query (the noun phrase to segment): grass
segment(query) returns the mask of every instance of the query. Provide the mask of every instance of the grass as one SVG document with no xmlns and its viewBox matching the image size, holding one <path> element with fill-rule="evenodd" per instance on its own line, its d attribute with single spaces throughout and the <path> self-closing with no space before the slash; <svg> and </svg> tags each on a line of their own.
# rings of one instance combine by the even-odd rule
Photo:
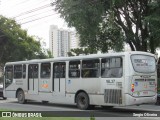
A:
<svg viewBox="0 0 160 120">
<path fill-rule="evenodd" d="M 0 111 L 12 111 L 14 110 L 4 109 L 0 109 Z M 1 120 L 1 119 L 0 118 L 0 120 Z"/>
<path fill-rule="evenodd" d="M 78 118 L 64 117 L 43 117 L 41 118 L 0 118 L 0 120 L 89 120 L 89 117 L 88 119 L 86 118 Z"/>
</svg>

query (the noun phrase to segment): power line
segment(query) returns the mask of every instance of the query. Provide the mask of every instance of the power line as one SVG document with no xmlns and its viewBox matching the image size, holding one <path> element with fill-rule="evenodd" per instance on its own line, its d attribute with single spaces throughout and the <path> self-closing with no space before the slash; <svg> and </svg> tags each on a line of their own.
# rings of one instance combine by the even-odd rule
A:
<svg viewBox="0 0 160 120">
<path fill-rule="evenodd" d="M 16 5 L 14 5 L 14 8 L 15 6 L 18 6 L 25 3 L 31 1 L 31 0 L 25 0 L 21 2 L 16 4 Z M 44 0 L 40 2 L 39 3 L 45 2 L 46 0 Z M 32 1 L 33 1 L 33 0 Z"/>
<path fill-rule="evenodd" d="M 27 2 L 31 0 L 24 0 L 14 5 L 15 6 L 13 7 L 18 6 Z"/>
<path fill-rule="evenodd" d="M 47 12 L 54 11 L 52 10 L 53 9 L 49 10 L 39 13 L 29 16 L 28 16 L 24 18 L 16 20 L 19 21 L 27 19 L 38 15 L 43 14 Z"/>
<path fill-rule="evenodd" d="M 25 0 L 18 3 L 13 0 L 12 1 L 10 0 L 10 2 L 6 1 L 7 2 L 4 6 L 3 4 L 3 8 L 5 8 L 9 6 L 11 8 L 13 8 L 17 6 L 21 5 L 25 3 L 25 7 L 27 2 L 28 3 L 33 2 L 33 0 L 32 1 L 30 0 Z M 44 1 L 38 2 L 39 3 L 41 3 L 46 1 L 47 0 L 42 0 Z M 30 4 L 33 5 L 33 4 L 34 3 Z M 19 1 L 21 0 L 17 0 Z M 39 0 L 39 1 L 40 1 L 41 0 Z M 13 2 L 13 3 L 12 4 L 12 2 Z M 10 3 L 10 4 L 9 5 L 9 3 Z M 16 3 L 17 3 L 17 4 L 16 5 Z M 36 4 L 37 5 L 37 2 Z M 13 6 L 10 6 L 11 5 Z M 24 9 L 23 8 L 23 10 L 24 10 Z"/>
<path fill-rule="evenodd" d="M 51 6 L 51 4 L 47 4 L 45 5 L 44 5 L 34 9 L 21 13 L 19 15 L 12 17 L 14 18 L 19 17 L 23 15 L 24 15 L 37 11 Z"/>
<path fill-rule="evenodd" d="M 19 16 L 21 16 L 31 13 L 36 12 L 40 10 L 44 9 L 48 7 L 54 6 L 55 4 L 55 2 L 51 2 L 51 3 L 38 7 L 25 12 L 23 12 L 11 18 L 21 17 Z M 52 16 L 56 14 L 58 13 L 56 13 L 54 14 L 52 14 L 40 17 L 35 19 L 29 20 L 30 21 L 20 23 L 21 25 L 24 24 L 30 23 L 44 18 Z M 43 13 L 35 14 L 21 19 L 19 20 L 23 20 L 34 16 L 37 15 L 43 14 L 44 12 Z M 22 4 L 22 2 L 21 2 L 18 4 Z M 52 10 L 48 10 L 48 12 L 50 11 Z"/>
<path fill-rule="evenodd" d="M 52 16 L 56 14 L 58 13 L 56 13 L 54 14 L 53 14 L 42 17 L 31 20 L 23 23 L 19 23 L 22 25 L 25 24 L 39 20 L 44 18 Z"/>
<path fill-rule="evenodd" d="M 35 2 L 33 2 L 33 0 L 31 1 L 30 0 L 27 0 L 27 2 L 28 4 L 21 3 L 21 7 L 23 7 L 23 10 L 26 9 L 26 5 L 28 10 L 28 6 L 31 6 L 35 4 L 36 7 L 37 5 L 41 5 L 41 3 L 46 2 L 46 0 L 42 0 L 42 1 L 41 0 L 38 0 L 38 3 Z M 14 5 L 14 8 L 16 5 Z M 17 6 L 19 6 L 20 4 L 18 5 Z M 29 3 L 28 1 L 30 1 Z M 31 3 L 32 1 L 33 3 Z M 23 6 L 25 6 L 25 8 Z M 33 4 L 33 3 L 35 3 Z M 48 3 L 48 2 L 47 3 Z M 21 11 L 21 10 L 20 11 Z"/>
</svg>

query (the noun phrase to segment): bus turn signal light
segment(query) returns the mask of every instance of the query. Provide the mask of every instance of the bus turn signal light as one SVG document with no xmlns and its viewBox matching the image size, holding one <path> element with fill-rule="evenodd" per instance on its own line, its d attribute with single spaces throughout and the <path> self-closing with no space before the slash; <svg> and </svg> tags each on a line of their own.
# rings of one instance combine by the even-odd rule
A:
<svg viewBox="0 0 160 120">
<path fill-rule="evenodd" d="M 131 91 L 134 92 L 134 84 L 132 84 L 131 87 L 132 88 Z"/>
<path fill-rule="evenodd" d="M 134 92 L 134 88 L 132 88 L 131 91 Z"/>
</svg>

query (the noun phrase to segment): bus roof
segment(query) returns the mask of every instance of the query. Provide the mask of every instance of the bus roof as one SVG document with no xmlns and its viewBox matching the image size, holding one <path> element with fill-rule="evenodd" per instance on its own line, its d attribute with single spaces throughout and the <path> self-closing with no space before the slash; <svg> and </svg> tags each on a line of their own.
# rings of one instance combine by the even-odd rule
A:
<svg viewBox="0 0 160 120">
<path fill-rule="evenodd" d="M 11 62 L 7 62 L 6 65 L 15 64 L 23 64 L 36 63 L 43 62 L 41 63 L 46 62 L 58 62 L 63 61 L 78 60 L 88 59 L 97 58 L 101 58 L 111 56 L 122 56 L 130 54 L 141 54 L 153 56 L 155 55 L 148 52 L 136 51 L 131 51 L 129 52 L 120 52 L 110 53 L 98 54 L 82 55 L 78 56 L 64 57 L 51 58 L 45 59 L 37 59 L 22 61 Z"/>
</svg>

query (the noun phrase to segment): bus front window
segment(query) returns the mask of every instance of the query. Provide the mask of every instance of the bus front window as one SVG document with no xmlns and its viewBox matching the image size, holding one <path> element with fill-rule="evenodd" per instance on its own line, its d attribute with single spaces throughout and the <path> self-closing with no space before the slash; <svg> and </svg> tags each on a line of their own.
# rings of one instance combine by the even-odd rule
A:
<svg viewBox="0 0 160 120">
<path fill-rule="evenodd" d="M 132 63 L 133 67 L 136 72 L 144 73 L 148 73 L 155 72 L 156 68 L 156 62 L 154 57 L 153 56 L 141 55 L 132 55 L 131 58 Z"/>
<path fill-rule="evenodd" d="M 5 71 L 5 87 L 7 87 L 12 83 L 13 79 L 13 67 L 11 66 L 6 66 Z"/>
</svg>

